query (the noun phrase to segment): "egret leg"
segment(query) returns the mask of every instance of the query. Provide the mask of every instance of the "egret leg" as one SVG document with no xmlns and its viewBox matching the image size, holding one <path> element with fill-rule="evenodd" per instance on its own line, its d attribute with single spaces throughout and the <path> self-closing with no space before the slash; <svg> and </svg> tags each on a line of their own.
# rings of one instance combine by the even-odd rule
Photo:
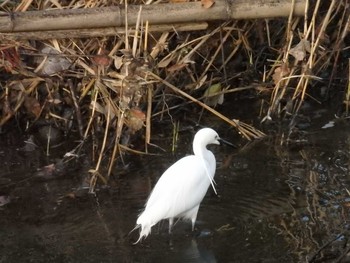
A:
<svg viewBox="0 0 350 263">
<path fill-rule="evenodd" d="M 190 221 L 192 221 L 192 231 L 194 231 L 195 224 L 196 218 L 194 218 Z"/>
<path fill-rule="evenodd" d="M 169 218 L 169 235 L 172 231 L 172 229 L 174 218 Z"/>
<path fill-rule="evenodd" d="M 190 219 L 191 219 L 192 225 L 192 231 L 194 231 L 195 224 L 197 215 L 199 209 L 199 205 L 195 207 L 186 213 L 186 217 Z"/>
</svg>

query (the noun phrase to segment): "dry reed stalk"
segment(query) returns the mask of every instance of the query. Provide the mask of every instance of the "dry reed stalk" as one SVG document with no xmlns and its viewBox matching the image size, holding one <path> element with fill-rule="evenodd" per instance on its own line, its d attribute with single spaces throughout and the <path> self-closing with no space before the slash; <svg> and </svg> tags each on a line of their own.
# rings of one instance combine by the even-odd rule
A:
<svg viewBox="0 0 350 263">
<path fill-rule="evenodd" d="M 111 155 L 109 165 L 108 163 L 108 168 L 107 177 L 109 178 L 112 172 L 113 166 L 114 168 L 114 163 L 118 152 L 122 145 L 120 143 L 119 144 L 122 133 L 122 129 L 124 125 L 125 117 L 124 112 L 118 112 L 118 120 L 117 122 L 115 135 L 114 144 L 113 150 Z"/>
<path fill-rule="evenodd" d="M 126 152 L 133 153 L 131 154 L 143 155 L 154 156 L 158 156 L 159 154 L 145 152 L 136 150 L 129 147 L 125 145 L 119 144 L 118 147 L 122 150 Z"/>
<path fill-rule="evenodd" d="M 125 108 L 122 105 L 122 98 L 120 98 L 118 109 L 116 109 L 117 122 L 113 149 L 108 167 L 107 178 L 111 175 L 115 160 L 120 147 L 120 139 L 122 135 L 123 128 L 126 120 L 125 115 L 127 110 L 129 110 L 129 107 Z M 141 24 L 141 14 L 142 8 L 140 8 L 137 19 L 136 29 L 133 38 L 133 42 L 132 46 L 131 53 L 132 58 L 136 58 L 139 57 L 141 48 L 143 46 L 141 41 L 143 37 L 139 37 L 139 29 L 142 25 Z M 132 77 L 132 69 L 129 69 L 129 64 L 126 64 L 125 71 L 125 80 L 129 77 L 133 78 Z M 125 45 L 127 50 L 131 49 L 129 46 L 128 33 L 125 36 Z M 125 81 L 125 86 L 122 83 L 121 91 L 129 85 L 135 85 L 130 82 Z M 126 28 L 126 33 L 128 25 L 127 15 L 125 20 Z M 150 126 L 146 130 L 149 134 L 150 139 Z M 127 2 L 125 2 L 125 8 L 127 11 Z M 150 125 L 150 120 L 146 124 Z M 149 37 L 145 34 L 145 38 Z M 139 51 L 136 50 L 139 49 Z M 146 136 L 147 139 L 147 133 Z"/>
<path fill-rule="evenodd" d="M 86 140 L 90 132 L 91 126 L 93 122 L 95 116 L 96 110 L 96 109 L 95 105 L 97 104 L 97 100 L 99 95 L 99 91 L 95 89 L 91 97 L 94 98 L 91 101 L 91 107 L 92 109 L 87 126 L 85 130 L 84 136 L 84 140 Z"/>
<path fill-rule="evenodd" d="M 26 97 L 32 94 L 37 88 L 39 84 L 43 82 L 43 78 L 36 77 L 34 78 L 27 78 L 22 80 L 18 80 L 7 82 L 5 88 L 5 92 L 2 93 L 1 100 L 3 100 L 3 106 L 2 111 L 3 116 L 0 119 L 0 127 L 6 124 L 11 118 L 17 114 L 19 110 L 23 105 Z M 36 121 L 40 115 L 43 110 L 44 106 L 40 107 L 40 111 L 35 114 L 36 115 L 34 121 Z M 11 91 L 12 93 L 16 92 L 17 94 L 13 102 L 10 97 Z"/>
<path fill-rule="evenodd" d="M 179 129 L 180 125 L 178 120 L 177 122 L 173 123 L 172 141 L 172 150 L 170 150 L 174 153 L 176 151 L 179 135 Z"/>
<path fill-rule="evenodd" d="M 112 28 L 101 29 L 112 34 L 115 38 L 63 39 L 53 39 L 37 43 L 49 46 L 60 52 L 57 56 L 68 58 L 72 62 L 72 66 L 68 71 L 56 73 L 61 78 L 76 78 L 79 83 L 75 90 L 80 96 L 74 103 L 74 108 L 79 108 L 84 101 L 90 100 L 90 111 L 83 135 L 84 141 L 89 137 L 94 137 L 97 119 L 102 118 L 99 124 L 103 129 L 103 142 L 96 141 L 96 147 L 92 151 L 93 159 L 97 162 L 94 169 L 90 170 L 90 190 L 93 191 L 99 179 L 106 183 L 113 170 L 114 164 L 119 154 L 121 159 L 123 151 L 129 151 L 138 154 L 144 154 L 119 143 L 125 131 L 130 128 L 130 112 L 140 103 L 145 112 L 143 128 L 145 128 L 145 152 L 148 153 L 147 145 L 151 145 L 151 129 L 152 117 L 162 114 L 167 110 L 159 111 L 152 116 L 152 110 L 157 109 L 157 104 L 170 109 L 178 108 L 188 103 L 196 103 L 236 128 L 245 139 L 259 138 L 265 135 L 251 126 L 236 120 L 229 119 L 201 101 L 205 97 L 195 98 L 170 83 L 185 79 L 184 87 L 192 90 L 218 83 L 223 83 L 223 77 L 227 83 L 221 92 L 210 93 L 209 97 L 255 89 L 257 93 L 270 92 L 267 88 L 243 83 L 242 87 L 228 88 L 235 85 L 227 82 L 231 78 L 235 80 L 244 75 L 238 73 L 233 77 L 227 75 L 226 67 L 230 67 L 229 62 L 240 55 L 248 57 L 248 66 L 253 67 L 256 29 L 258 21 L 237 21 L 225 22 L 203 35 L 195 38 L 190 34 L 179 33 L 180 24 L 172 29 L 167 25 L 164 33 L 153 34 L 153 25 L 141 15 L 144 7 L 137 9 L 135 14 L 136 28 L 130 28 L 130 17 L 125 16 L 124 27 L 118 29 Z M 313 13 L 309 16 L 310 2 L 306 0 L 303 29 L 300 35 L 295 35 L 302 20 L 294 17 L 293 9 L 289 9 L 288 21 L 277 28 L 272 22 L 265 20 L 267 42 L 270 49 L 277 49 L 274 37 L 279 36 L 275 31 L 284 30 L 282 51 L 273 55 L 277 57 L 269 72 L 264 70 L 264 78 L 270 79 L 279 67 L 285 66 L 290 70 L 274 83 L 267 115 L 280 114 L 283 100 L 293 103 L 293 113 L 297 113 L 308 94 L 307 90 L 312 80 L 319 80 L 317 74 L 330 65 L 333 56 L 337 59 L 340 49 L 349 27 L 348 11 L 333 0 L 324 14 L 320 11 L 322 0 L 315 1 Z M 0 98 L 6 105 L 12 103 L 7 115 L 0 118 L 0 126 L 6 123 L 22 107 L 25 96 L 35 94 L 40 83 L 44 82 L 45 78 L 39 78 L 35 73 L 40 71 L 44 63 L 34 66 L 34 72 L 29 67 L 15 70 L 26 78 L 19 81 L 24 87 L 18 94 L 15 102 L 10 102 L 11 89 L 8 84 Z M 323 42 L 322 38 L 335 16 L 343 11 L 339 24 L 341 29 L 337 33 L 337 42 L 338 50 L 334 49 L 328 58 L 320 53 Z M 302 40 L 310 42 L 311 50 L 303 61 L 292 60 L 290 53 L 298 37 Z M 23 0 L 16 11 L 22 11 L 46 8 L 65 8 L 55 1 L 46 2 Z M 173 95 L 187 100 L 184 104 L 172 106 L 170 100 L 157 101 L 164 85 L 180 95 Z M 69 8 L 104 7 L 107 1 L 99 0 L 83 2 L 77 0 L 69 2 Z M 37 49 L 24 41 L 8 40 L 14 49 L 24 49 L 39 53 Z M 149 68 L 133 63 L 141 58 L 148 60 L 146 64 L 152 66 L 153 73 L 149 73 Z M 230 40 L 234 46 L 228 56 L 224 56 L 224 47 Z M 102 175 L 103 164 L 107 152 L 109 160 L 107 175 Z M 348 114 L 348 103 L 350 95 L 350 83 L 345 96 L 346 113 Z M 101 55 L 112 62 L 101 65 L 97 62 Z M 59 120 L 64 119 L 50 111 L 47 115 Z M 171 50 L 170 44 L 177 37 L 180 39 Z M 138 100 L 133 98 L 138 91 L 144 98 Z M 164 84 L 154 89 L 151 84 L 155 82 Z M 220 66 L 216 65 L 220 53 L 222 62 Z M 200 23 L 200 27 L 207 29 L 208 23 Z M 80 30 L 82 36 L 89 36 L 84 30 Z M 131 1 L 124 4 L 127 11 Z M 29 32 L 24 32 L 22 36 L 31 36 Z M 208 46 L 211 40 L 217 45 Z M 70 32 L 62 30 L 61 36 Z M 92 29 L 94 35 L 100 29 Z M 141 72 L 134 72 L 133 66 Z M 134 89 L 129 94 L 127 89 Z M 292 4 L 301 1 L 293 0 Z M 44 109 L 43 104 L 39 117 Z M 157 29 L 165 27 L 161 24 Z M 204 69 L 198 70 L 197 65 Z M 78 124 L 79 130 L 83 126 Z M 221 41 L 215 42 L 220 37 Z M 74 91 L 69 92 L 74 96 Z"/>
<path fill-rule="evenodd" d="M 278 114 L 280 113 L 278 109 L 280 104 L 280 102 L 284 97 L 287 91 L 287 89 L 289 82 L 293 77 L 293 74 L 296 68 L 292 67 L 291 71 L 288 77 L 284 77 L 282 76 L 278 81 L 273 89 L 272 95 L 271 98 L 271 105 L 269 108 L 267 116 L 261 121 L 264 121 L 265 119 L 269 119 L 271 118 L 271 114 Z M 288 26 L 286 30 L 286 38 L 287 46 L 286 46 L 284 51 L 283 58 L 279 58 L 282 60 L 277 62 L 279 63 L 277 64 L 275 63 L 270 72 L 268 75 L 271 75 L 274 70 L 274 73 L 277 69 L 277 65 L 282 70 L 281 74 L 283 74 L 284 67 L 288 67 L 288 55 L 292 44 L 293 36 L 290 30 L 292 12 L 288 20 Z"/>
<path fill-rule="evenodd" d="M 251 90 L 261 90 L 261 84 L 255 84 L 248 86 L 229 89 L 229 87 L 226 88 L 219 92 L 212 93 L 208 95 L 204 95 L 196 99 L 200 101 L 205 99 L 207 98 L 214 97 L 227 94 L 234 93 Z M 193 103 L 193 101 L 188 101 L 181 104 L 175 105 L 162 110 L 152 114 L 153 117 L 155 117 L 175 109 L 183 107 L 187 105 L 188 104 Z"/>
<path fill-rule="evenodd" d="M 211 32 L 211 33 L 197 38 L 193 40 L 188 41 L 184 41 L 184 43 L 175 48 L 175 49 L 163 58 L 157 65 L 157 67 L 161 68 L 165 68 L 166 67 L 176 58 L 177 58 L 177 53 L 186 48 L 190 46 L 191 50 L 186 56 L 182 58 L 180 62 L 176 60 L 176 64 L 185 64 L 191 62 L 190 58 L 200 46 L 201 46 L 213 35 L 218 32 L 219 28 L 215 28 L 217 29 Z M 163 33 L 161 41 L 161 45 L 166 42 L 166 38 L 168 37 L 168 34 Z M 192 43 L 193 44 L 197 42 L 200 42 L 195 47 L 191 47 Z"/>
<path fill-rule="evenodd" d="M 147 153 L 148 151 L 148 144 L 150 144 L 151 136 L 151 124 L 152 106 L 152 102 L 153 94 L 152 87 L 148 86 L 147 91 L 147 108 L 146 123 L 145 142 L 145 148 Z"/>
<path fill-rule="evenodd" d="M 77 100 L 78 94 L 77 96 L 76 88 L 73 84 L 72 80 L 70 79 L 68 79 L 68 84 L 71 94 L 71 99 L 72 99 L 76 115 L 78 126 L 79 133 L 81 138 L 83 138 L 84 135 L 83 130 L 83 123 L 82 119 L 81 110 Z"/>
<path fill-rule="evenodd" d="M 350 97 L 350 59 L 348 59 L 348 78 L 347 82 L 348 82 L 346 91 L 345 96 L 345 101 L 342 102 L 345 104 L 345 115 L 348 116 L 349 116 Z"/>
<path fill-rule="evenodd" d="M 337 65 L 340 59 L 340 56 L 342 49 L 343 51 L 342 47 L 345 42 L 345 39 L 348 34 L 349 30 L 350 22 L 350 13 L 348 8 L 344 8 L 340 21 L 339 20 L 340 29 L 337 33 L 336 41 L 334 49 L 332 50 L 330 55 L 328 56 L 331 57 L 335 57 L 333 64 L 332 70 L 329 83 L 328 84 L 328 89 L 330 89 L 331 84 L 337 70 Z M 318 72 L 322 72 L 320 68 Z M 340 6 L 341 5 L 336 6 L 339 8 Z M 338 13 L 337 11 L 334 13 Z"/>
<path fill-rule="evenodd" d="M 333 0 L 332 1 L 324 18 L 320 29 L 316 39 L 315 41 L 311 41 L 311 48 L 310 55 L 305 67 L 308 70 L 312 70 L 314 66 L 315 61 L 317 57 L 316 50 L 319 46 L 321 39 L 321 38 L 325 33 L 325 31 L 330 21 L 331 15 L 333 11 L 336 2 L 337 1 Z M 296 105 L 296 109 L 295 112 L 298 112 L 305 98 L 306 91 L 310 80 L 311 75 L 307 73 L 309 72 L 305 72 L 300 79 L 296 89 L 294 93 L 293 98 L 300 97 L 299 103 Z M 312 24 L 310 24 L 309 28 L 314 30 L 315 26 Z"/>
<path fill-rule="evenodd" d="M 304 31 L 301 36 L 301 40 L 298 45 L 305 44 L 305 45 L 310 44 L 310 50 L 304 50 L 306 57 L 306 52 L 308 51 L 307 61 L 301 66 L 302 60 L 295 58 L 293 65 L 289 65 L 290 58 L 289 58 L 292 53 L 292 44 L 294 37 L 292 32 L 294 32 L 293 25 L 296 25 L 300 18 L 297 18 L 293 24 L 292 19 L 292 15 L 289 16 L 288 23 L 286 30 L 286 44 L 284 49 L 266 77 L 268 78 L 275 74 L 277 68 L 281 68 L 283 72 L 283 67 L 288 68 L 285 72 L 289 71 L 287 76 L 282 75 L 275 85 L 271 98 L 271 103 L 267 115 L 263 120 L 270 119 L 272 114 L 279 114 L 283 109 L 280 108 L 280 103 L 283 99 L 287 99 L 289 101 L 293 101 L 293 109 L 291 113 L 294 114 L 298 113 L 307 95 L 307 90 L 310 85 L 310 80 L 322 80 L 314 74 L 319 73 L 322 68 L 328 67 L 327 62 L 321 65 L 318 65 L 322 60 L 322 56 L 318 53 L 322 39 L 326 33 L 326 29 L 327 29 L 334 16 L 339 11 L 335 9 L 336 0 L 332 0 L 322 21 L 319 28 L 317 28 L 316 21 L 319 14 L 319 9 L 321 4 L 321 0 L 317 0 L 315 4 L 310 22 L 308 24 L 308 8 L 310 8 L 309 1 L 306 2 L 306 7 L 304 17 Z M 288 97 L 292 88 L 295 91 Z M 338 37 L 339 42 L 342 42 L 342 39 Z M 344 31 L 340 35 L 344 36 Z M 295 81 L 291 82 L 291 80 L 297 80 L 295 84 Z M 344 25 L 348 25 L 347 21 Z M 295 87 L 291 88 L 293 84 Z M 339 8 L 340 4 L 336 7 Z M 316 64 L 317 68 L 315 69 Z"/>
<path fill-rule="evenodd" d="M 220 43 L 217 48 L 210 60 L 208 60 L 209 62 L 199 78 L 199 80 L 203 79 L 205 77 L 206 79 L 206 75 L 210 67 L 211 68 L 213 64 L 213 63 L 220 51 L 222 51 L 224 43 L 225 43 L 227 39 L 231 34 L 231 33 L 233 30 L 233 28 L 229 28 L 231 29 L 228 29 L 225 35 L 221 40 Z M 216 29 L 219 30 L 220 30 L 221 33 L 222 27 L 228 26 L 228 23 L 225 23 Z M 199 86 L 195 87 L 197 88 L 201 87 Z M 213 31 L 214 35 L 216 32 Z M 224 65 L 221 67 L 224 67 L 225 63 Z"/>
<path fill-rule="evenodd" d="M 94 193 L 95 188 L 97 181 L 99 177 L 106 185 L 108 180 L 101 174 L 100 169 L 101 162 L 104 155 L 104 151 L 106 147 L 109 130 L 110 123 L 111 117 L 110 119 L 111 114 L 111 110 L 112 108 L 110 104 L 108 108 L 107 106 L 107 113 L 103 139 L 102 144 L 99 150 L 99 156 L 96 164 L 95 169 L 90 169 L 89 172 L 91 175 L 90 180 L 89 193 Z M 99 81 L 98 79 L 96 83 L 98 85 L 98 89 L 103 95 L 107 95 L 108 96 Z M 108 106 L 108 102 L 106 103 Z M 106 99 L 108 100 L 108 97 Z"/>
<path fill-rule="evenodd" d="M 244 26 L 243 24 L 242 29 L 238 29 L 235 25 L 236 25 L 237 21 L 234 21 L 233 25 L 229 28 L 230 32 L 234 31 L 232 30 L 237 30 L 238 32 L 239 37 L 234 43 L 235 47 L 232 51 L 228 56 L 226 59 L 224 59 L 223 63 L 219 69 L 219 71 L 223 70 L 227 64 L 232 58 L 233 60 L 234 55 L 237 54 L 237 53 L 239 49 L 243 43 L 242 35 L 241 35 L 240 31 L 245 31 L 243 32 L 247 31 L 245 30 L 248 24 L 248 21 Z M 253 23 L 252 24 L 253 26 Z"/>
<path fill-rule="evenodd" d="M 174 91 L 184 97 L 194 102 L 215 115 L 232 126 L 236 128 L 241 135 L 248 140 L 260 138 L 264 137 L 265 135 L 264 133 L 247 124 L 244 123 L 236 120 L 232 120 L 223 115 L 215 110 L 204 103 L 198 100 L 169 83 L 168 81 L 164 80 L 155 74 L 151 72 L 149 72 L 150 77 L 151 76 L 173 90 Z"/>
</svg>

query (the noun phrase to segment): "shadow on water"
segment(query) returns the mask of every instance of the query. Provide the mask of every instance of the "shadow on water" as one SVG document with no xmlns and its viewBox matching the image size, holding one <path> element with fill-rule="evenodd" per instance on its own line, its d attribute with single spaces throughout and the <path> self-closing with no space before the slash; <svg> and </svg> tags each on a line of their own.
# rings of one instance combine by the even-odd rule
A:
<svg viewBox="0 0 350 263">
<path fill-rule="evenodd" d="M 282 136 L 272 136 L 247 146 L 238 151 L 224 146 L 210 148 L 215 152 L 218 164 L 216 177 L 218 197 L 210 189 L 199 210 L 195 233 L 190 232 L 190 223 L 180 222 L 176 224 L 172 235 L 167 234 L 167 221 L 154 227 L 150 236 L 140 244 L 132 245 L 137 238 L 137 230 L 129 235 L 150 191 L 163 171 L 183 153 L 190 153 L 193 133 L 188 132 L 180 133 L 181 148 L 178 156 L 167 154 L 160 156 L 133 156 L 126 176 L 116 179 L 110 188 L 101 189 L 96 195 L 71 196 L 80 183 L 77 179 L 65 178 L 59 180 L 43 181 L 27 180 L 40 158 L 23 156 L 4 142 L 0 151 L 2 155 L 0 181 L 0 262 L 309 262 L 332 262 L 346 254 L 348 211 L 350 200 L 347 190 L 349 181 L 349 126 L 345 123 L 337 123 L 335 127 L 306 133 L 291 146 L 281 145 Z"/>
</svg>

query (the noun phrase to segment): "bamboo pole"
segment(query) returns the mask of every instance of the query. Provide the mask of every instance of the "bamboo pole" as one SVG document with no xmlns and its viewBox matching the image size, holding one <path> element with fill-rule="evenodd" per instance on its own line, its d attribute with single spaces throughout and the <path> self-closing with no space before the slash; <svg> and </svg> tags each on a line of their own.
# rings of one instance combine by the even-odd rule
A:
<svg viewBox="0 0 350 263">
<path fill-rule="evenodd" d="M 216 0 L 215 4 L 210 8 L 206 9 L 201 6 L 201 2 L 174 3 L 147 5 L 142 5 L 142 17 L 143 21 L 149 21 L 150 25 L 159 24 L 185 23 L 192 22 L 237 19 L 249 19 L 279 17 L 288 17 L 293 7 L 294 1 L 294 15 L 299 16 L 304 15 L 305 3 L 306 0 L 233 0 Z M 125 16 L 127 15 L 128 26 L 133 26 L 136 24 L 138 13 L 140 9 L 140 5 L 129 5 L 127 10 L 122 6 L 116 6 L 100 8 L 82 9 L 60 9 L 36 11 L 17 12 L 6 15 L 0 16 L 0 33 L 8 33 L 59 30 L 71 30 L 91 28 L 121 27 L 125 26 Z"/>
<path fill-rule="evenodd" d="M 0 42 L 2 38 L 7 39 L 11 39 L 22 40 L 26 39 L 35 40 L 58 39 L 69 38 L 89 38 L 103 36 L 114 36 L 120 34 L 125 34 L 126 30 L 125 27 L 107 27 L 103 28 L 87 28 L 83 29 L 61 30 L 37 31 L 24 32 L 6 33 L 0 33 Z M 153 25 L 148 27 L 148 32 L 165 32 L 174 31 L 174 30 L 178 32 L 183 31 L 191 31 L 204 30 L 208 28 L 208 23 L 204 22 L 199 22 L 195 23 L 179 23 L 173 24 Z M 128 30 L 128 34 L 134 34 L 135 29 Z"/>
</svg>

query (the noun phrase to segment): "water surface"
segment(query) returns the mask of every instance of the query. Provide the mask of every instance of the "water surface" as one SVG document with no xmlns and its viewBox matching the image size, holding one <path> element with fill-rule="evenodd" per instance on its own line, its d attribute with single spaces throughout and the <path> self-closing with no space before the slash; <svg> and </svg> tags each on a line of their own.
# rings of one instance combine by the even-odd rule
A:
<svg viewBox="0 0 350 263">
<path fill-rule="evenodd" d="M 30 175 L 45 162 L 40 153 L 27 155 L 18 150 L 18 145 L 12 141 L 2 141 L 0 151 L 1 156 L 0 191 L 0 262 L 309 262 L 331 262 L 342 257 L 346 250 L 349 195 L 347 191 L 349 180 L 349 125 L 344 121 L 336 122 L 335 126 L 327 129 L 321 129 L 327 118 L 295 135 L 288 145 L 285 134 L 279 133 L 246 145 L 244 140 L 240 141 L 238 150 L 223 146 L 210 146 L 216 156 L 218 164 L 216 176 L 218 196 L 210 189 L 199 210 L 195 232 L 191 233 L 191 223 L 179 222 L 175 225 L 172 235 L 168 234 L 167 222 L 161 223 L 153 228 L 152 233 L 148 238 L 137 245 L 132 244 L 139 238 L 137 231 L 130 233 L 150 191 L 163 171 L 177 159 L 191 152 L 191 142 L 194 130 L 185 130 L 180 133 L 176 154 L 171 153 L 171 136 L 154 136 L 153 140 L 168 152 L 154 156 L 126 156 L 127 169 L 118 166 L 116 173 L 120 175 L 112 180 L 111 186 L 98 189 L 95 195 L 77 195 L 76 190 L 82 183 L 78 173 L 56 180 L 33 180 Z M 229 140 L 237 139 L 234 131 L 220 125 L 217 130 Z"/>
</svg>

